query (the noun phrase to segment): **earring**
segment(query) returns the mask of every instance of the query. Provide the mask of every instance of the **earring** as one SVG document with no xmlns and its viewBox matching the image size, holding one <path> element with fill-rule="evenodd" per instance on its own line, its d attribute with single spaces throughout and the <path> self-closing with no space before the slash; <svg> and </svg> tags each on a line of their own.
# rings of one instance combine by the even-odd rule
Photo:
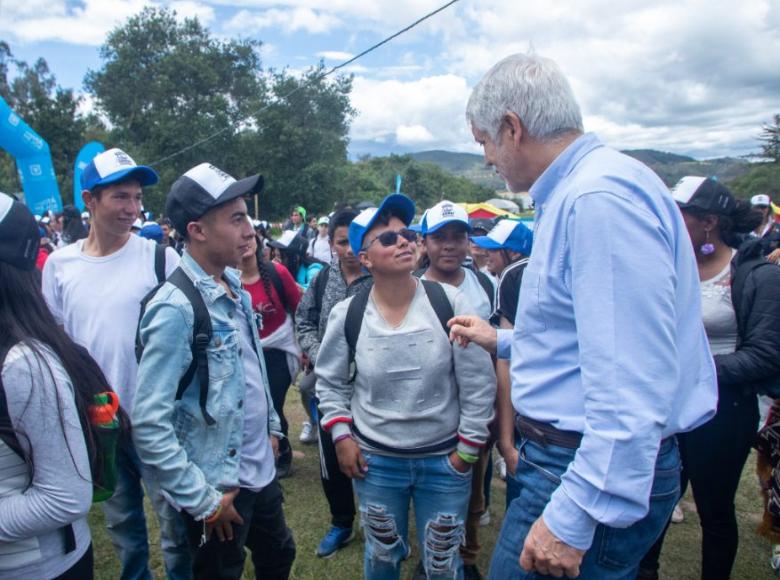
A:
<svg viewBox="0 0 780 580">
<path fill-rule="evenodd" d="M 715 252 L 715 245 L 709 242 L 709 238 L 710 232 L 706 231 L 705 243 L 700 246 L 700 253 L 703 255 L 710 255 Z"/>
</svg>

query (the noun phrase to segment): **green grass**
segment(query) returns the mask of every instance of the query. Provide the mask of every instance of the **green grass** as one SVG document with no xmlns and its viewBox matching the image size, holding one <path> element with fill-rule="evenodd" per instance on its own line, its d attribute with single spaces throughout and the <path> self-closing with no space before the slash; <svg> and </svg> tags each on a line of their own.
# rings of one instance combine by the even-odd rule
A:
<svg viewBox="0 0 780 580">
<path fill-rule="evenodd" d="M 293 477 L 281 481 L 285 494 L 285 510 L 288 524 L 293 531 L 297 545 L 297 556 L 291 576 L 297 580 L 356 580 L 362 578 L 363 543 L 358 539 L 330 559 L 320 559 L 315 556 L 316 545 L 329 527 L 329 513 L 319 480 L 319 464 L 316 445 L 301 445 L 298 440 L 303 414 L 297 389 L 292 388 L 288 396 L 286 412 L 291 428 L 291 439 L 296 450 Z M 732 576 L 733 580 L 757 580 L 775 578 L 768 565 L 769 545 L 766 540 L 757 536 L 754 531 L 761 517 L 761 502 L 754 471 L 755 459 L 752 455 L 746 466 L 736 501 L 741 540 L 736 563 Z M 700 528 L 692 499 L 689 493 L 684 500 L 685 519 L 684 523 L 672 525 L 665 542 L 662 558 L 662 578 L 669 580 L 695 580 L 699 578 Z M 106 532 L 102 512 L 93 508 L 90 518 L 95 550 L 95 577 L 99 580 L 113 580 L 119 577 L 120 567 Z M 483 547 L 479 563 L 481 570 L 487 571 L 491 552 L 501 525 L 505 494 L 505 483 L 494 477 L 492 489 L 491 509 L 492 519 L 490 525 L 481 529 Z M 151 562 L 155 578 L 165 578 L 159 546 L 159 536 L 154 516 L 147 502 L 147 516 L 150 523 Z M 402 578 L 410 578 L 417 559 L 416 545 L 412 559 L 405 565 Z M 249 558 L 243 578 L 253 578 Z"/>
</svg>

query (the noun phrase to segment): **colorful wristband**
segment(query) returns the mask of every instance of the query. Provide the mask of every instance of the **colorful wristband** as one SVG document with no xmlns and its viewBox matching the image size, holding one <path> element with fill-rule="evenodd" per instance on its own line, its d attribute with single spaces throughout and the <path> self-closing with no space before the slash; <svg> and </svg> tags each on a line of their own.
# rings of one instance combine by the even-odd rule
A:
<svg viewBox="0 0 780 580">
<path fill-rule="evenodd" d="M 458 450 L 456 452 L 457 456 L 465 462 L 471 464 L 476 463 L 479 459 L 479 457 L 474 455 L 468 454 L 462 451 Z"/>
</svg>

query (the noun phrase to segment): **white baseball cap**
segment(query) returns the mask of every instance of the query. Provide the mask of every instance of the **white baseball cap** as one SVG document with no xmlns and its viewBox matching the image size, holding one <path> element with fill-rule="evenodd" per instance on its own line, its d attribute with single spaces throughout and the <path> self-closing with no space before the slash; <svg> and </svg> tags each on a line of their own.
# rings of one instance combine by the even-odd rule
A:
<svg viewBox="0 0 780 580">
<path fill-rule="evenodd" d="M 464 208 L 448 200 L 443 200 L 431 208 L 426 211 L 421 222 L 421 231 L 423 236 L 436 231 L 447 224 L 455 222 L 462 223 L 467 231 L 471 231 L 468 214 Z"/>
<path fill-rule="evenodd" d="M 765 194 L 758 194 L 751 197 L 750 201 L 752 206 L 769 206 L 771 201 L 769 196 Z"/>
</svg>

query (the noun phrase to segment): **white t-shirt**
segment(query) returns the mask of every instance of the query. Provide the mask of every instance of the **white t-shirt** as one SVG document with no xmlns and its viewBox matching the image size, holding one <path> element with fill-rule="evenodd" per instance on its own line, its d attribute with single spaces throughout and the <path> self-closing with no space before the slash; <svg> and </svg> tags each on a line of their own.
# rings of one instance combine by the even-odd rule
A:
<svg viewBox="0 0 780 580">
<path fill-rule="evenodd" d="M 467 302 L 474 311 L 476 315 L 485 320 L 489 320 L 492 313 L 491 308 L 490 300 L 484 289 L 480 283 L 475 273 L 470 268 L 462 268 L 465 274 L 464 279 L 459 286 L 456 287 L 461 294 L 463 294 Z M 424 279 L 429 280 L 426 274 L 421 277 Z"/>
<path fill-rule="evenodd" d="M 736 317 L 732 302 L 731 287 L 731 266 L 729 262 L 718 275 L 708 280 L 701 282 L 702 308 L 703 322 L 710 346 L 712 355 L 733 353 L 736 349 L 738 334 Z"/>
<path fill-rule="evenodd" d="M 113 389 L 118 393 L 122 406 L 129 412 L 132 408 L 136 384 L 137 364 L 135 357 L 135 337 L 140 311 L 140 302 L 157 283 L 154 267 L 155 242 L 131 234 L 127 243 L 118 251 L 106 257 L 93 257 L 82 254 L 84 239 L 56 251 L 48 259 L 43 270 L 43 293 L 47 303 L 56 320 L 73 340 L 86 348 L 101 368 Z M 180 257 L 169 247 L 166 251 L 166 275 L 170 275 L 178 265 Z"/>
<path fill-rule="evenodd" d="M 322 237 L 318 235 L 310 241 L 307 253 L 314 258 L 323 262 L 326 264 L 330 264 L 332 257 L 332 253 L 328 236 Z"/>
<path fill-rule="evenodd" d="M 237 302 L 235 320 L 237 320 L 240 339 L 240 350 L 246 381 L 246 390 L 244 400 L 244 425 L 239 472 L 239 486 L 254 491 L 260 491 L 275 478 L 275 463 L 268 433 L 268 402 L 265 392 L 263 378 L 260 365 L 250 333 L 251 327 Z"/>
</svg>

